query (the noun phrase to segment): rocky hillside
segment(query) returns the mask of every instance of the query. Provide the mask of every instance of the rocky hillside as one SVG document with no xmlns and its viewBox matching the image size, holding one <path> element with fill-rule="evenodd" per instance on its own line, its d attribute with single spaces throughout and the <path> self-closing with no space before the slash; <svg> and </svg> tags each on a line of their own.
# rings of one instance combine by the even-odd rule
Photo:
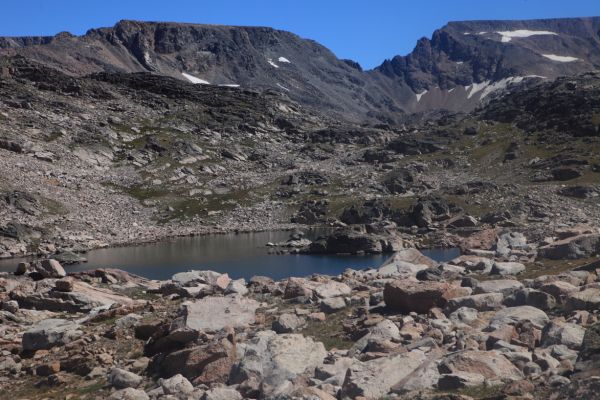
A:
<svg viewBox="0 0 600 400">
<path fill-rule="evenodd" d="M 67 398 L 126 400 L 183 400 L 302 399 L 306 400 L 391 399 L 448 400 L 549 398 L 554 399 L 594 399 L 597 391 L 600 290 L 597 271 L 600 248 L 600 232 L 582 227 L 546 232 L 549 236 L 538 242 L 508 228 L 470 233 L 464 255 L 441 265 L 414 249 L 402 249 L 381 269 L 347 270 L 338 276 L 316 276 L 275 281 L 265 276 L 233 280 L 226 274 L 209 271 L 181 272 L 164 281 L 150 281 L 118 270 L 100 269 L 67 275 L 60 263 L 52 259 L 34 263 L 20 263 L 13 273 L 0 273 L 0 399 L 32 399 Z M 574 263 L 553 272 L 551 259 Z M 533 275 L 529 266 L 535 261 L 540 269 Z"/>
<path fill-rule="evenodd" d="M 276 91 L 262 93 L 235 88 L 196 84 L 148 73 L 99 73 L 77 78 L 20 57 L 3 59 L 0 83 L 0 167 L 4 178 L 0 183 L 0 256 L 7 257 L 28 254 L 66 253 L 68 258 L 86 249 L 110 245 L 150 241 L 183 234 L 320 225 L 357 227 L 357 231 L 339 233 L 305 251 L 318 252 L 391 252 L 405 241 L 417 245 L 450 245 L 458 243 L 461 230 L 497 223 L 516 225 L 541 236 L 549 224 L 559 226 L 600 221 L 597 202 L 600 167 L 598 132 L 600 109 L 600 80 L 597 73 L 560 79 L 496 99 L 480 111 L 399 125 L 354 125 L 309 110 Z"/>
<path fill-rule="evenodd" d="M 337 59 L 334 54 L 314 41 L 303 39 L 291 33 L 263 27 L 238 27 L 150 22 L 122 21 L 111 28 L 92 29 L 82 36 L 61 33 L 53 37 L 0 38 L 0 54 L 9 55 L 19 54 L 74 76 L 80 76 L 98 72 L 150 72 L 193 82 L 217 85 L 240 86 L 246 89 L 275 90 L 306 106 L 357 121 L 368 117 L 384 121 L 397 120 L 400 113 L 436 109 L 471 110 L 491 95 L 513 85 L 535 84 L 541 80 L 593 70 L 600 66 L 600 18 L 551 20 L 454 22 L 435 32 L 431 39 L 421 39 L 410 55 L 394 57 L 372 71 L 364 71 L 353 61 Z"/>
</svg>

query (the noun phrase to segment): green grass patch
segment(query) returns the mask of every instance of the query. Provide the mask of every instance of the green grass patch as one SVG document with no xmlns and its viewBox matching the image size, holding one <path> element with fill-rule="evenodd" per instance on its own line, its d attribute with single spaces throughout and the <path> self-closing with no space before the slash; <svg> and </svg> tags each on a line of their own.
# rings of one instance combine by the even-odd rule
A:
<svg viewBox="0 0 600 400">
<path fill-rule="evenodd" d="M 322 342 L 327 350 L 330 350 L 334 348 L 341 349 L 349 349 L 355 343 L 348 339 L 347 339 L 343 331 L 343 322 L 349 310 L 345 309 L 336 313 L 328 315 L 326 321 L 308 321 L 307 326 L 302 331 L 303 335 L 312 337 L 314 340 Z"/>
</svg>

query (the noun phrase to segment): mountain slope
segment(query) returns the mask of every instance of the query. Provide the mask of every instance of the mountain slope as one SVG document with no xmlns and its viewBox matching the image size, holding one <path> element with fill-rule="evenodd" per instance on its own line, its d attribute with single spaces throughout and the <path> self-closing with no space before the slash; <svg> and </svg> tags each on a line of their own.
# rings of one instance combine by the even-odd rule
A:
<svg viewBox="0 0 600 400">
<path fill-rule="evenodd" d="M 458 110 L 469 110 L 492 93 L 509 85 L 530 80 L 551 79 L 565 75 L 573 75 L 600 68 L 600 17 L 519 21 L 476 21 L 452 22 L 434 33 L 431 40 L 424 38 L 419 41 L 413 52 L 406 56 L 396 56 L 377 67 L 376 71 L 407 85 L 416 93 L 420 93 L 417 110 L 441 107 Z"/>
<path fill-rule="evenodd" d="M 63 33 L 52 38 L 0 38 L 0 48 L 3 54 L 19 54 L 46 64 L 72 75 L 81 75 L 104 71 L 133 72 L 152 72 L 198 83 L 208 83 L 222 85 L 240 85 L 245 88 L 262 89 L 273 89 L 314 108 L 325 109 L 348 116 L 383 111 L 400 111 L 400 105 L 391 97 L 382 95 L 383 91 L 378 88 L 378 82 L 363 72 L 358 64 L 337 59 L 331 51 L 313 41 L 302 39 L 291 33 L 263 27 L 241 27 L 126 21 L 121 21 L 111 28 L 94 29 L 79 37 Z"/>
<path fill-rule="evenodd" d="M 397 121 L 402 113 L 440 109 L 455 111 L 468 111 L 513 85 L 534 85 L 544 80 L 596 70 L 600 67 L 600 17 L 520 21 L 475 21 L 453 22 L 434 32 L 431 39 L 422 38 L 408 56 L 395 56 L 372 71 L 364 71 L 353 61 L 338 59 L 331 51 L 314 41 L 303 39 L 291 33 L 264 27 L 241 27 L 155 22 L 121 21 L 111 28 L 92 29 L 82 36 L 61 33 L 53 37 L 0 38 L 0 55 L 22 55 L 72 75 L 79 76 L 97 72 L 151 72 L 195 83 L 240 86 L 246 89 L 275 90 L 308 107 L 357 121 L 373 118 L 386 122 Z"/>
</svg>

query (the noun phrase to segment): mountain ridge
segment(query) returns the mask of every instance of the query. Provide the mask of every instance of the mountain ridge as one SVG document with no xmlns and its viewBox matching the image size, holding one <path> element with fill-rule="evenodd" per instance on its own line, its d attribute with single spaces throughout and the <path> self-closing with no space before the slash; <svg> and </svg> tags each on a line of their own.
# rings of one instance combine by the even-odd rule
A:
<svg viewBox="0 0 600 400">
<path fill-rule="evenodd" d="M 0 55 L 23 55 L 72 75 L 79 76 L 99 72 L 151 72 L 197 83 L 207 83 L 263 90 L 276 90 L 309 107 L 352 120 L 372 119 L 389 122 L 406 113 L 443 109 L 454 111 L 468 111 L 474 109 L 492 93 L 505 90 L 515 85 L 535 85 L 541 80 L 600 69 L 600 17 L 579 18 L 502 21 L 452 21 L 432 33 L 431 39 L 424 37 L 418 40 L 413 51 L 404 56 L 394 56 L 373 69 L 365 70 L 356 61 L 340 59 L 330 50 L 312 39 L 302 38 L 294 33 L 269 27 L 237 26 L 172 22 L 121 20 L 112 27 L 92 28 L 79 37 L 64 31 L 54 36 L 0 37 Z"/>
</svg>

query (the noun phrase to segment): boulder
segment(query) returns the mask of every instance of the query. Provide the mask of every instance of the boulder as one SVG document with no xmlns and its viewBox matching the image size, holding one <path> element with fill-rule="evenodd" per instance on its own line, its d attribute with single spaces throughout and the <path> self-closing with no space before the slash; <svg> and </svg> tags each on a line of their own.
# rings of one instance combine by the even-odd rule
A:
<svg viewBox="0 0 600 400">
<path fill-rule="evenodd" d="M 514 262 L 494 262 L 490 273 L 493 275 L 515 275 L 521 273 L 525 271 L 525 267 L 522 263 Z"/>
<path fill-rule="evenodd" d="M 44 278 L 61 278 L 66 276 L 66 272 L 62 266 L 57 260 L 51 259 L 40 261 L 39 266 L 36 270 L 37 272 L 41 273 Z"/>
<path fill-rule="evenodd" d="M 561 281 L 556 281 L 552 282 L 546 283 L 539 287 L 540 291 L 547 293 L 551 295 L 556 299 L 560 301 L 567 296 L 572 293 L 579 291 L 579 288 L 567 282 Z"/>
<path fill-rule="evenodd" d="M 243 398 L 241 394 L 236 390 L 232 388 L 224 387 L 216 387 L 205 392 L 201 400 L 242 400 Z"/>
<path fill-rule="evenodd" d="M 150 397 L 143 390 L 132 388 L 126 388 L 124 389 L 115 391 L 110 395 L 109 399 L 112 400 L 150 400 Z"/>
<path fill-rule="evenodd" d="M 459 372 L 451 374 L 444 374 L 440 376 L 437 387 L 441 390 L 455 390 L 464 388 L 469 387 L 475 387 L 484 385 L 485 377 L 479 373 L 465 372 Z"/>
<path fill-rule="evenodd" d="M 179 374 L 197 384 L 202 384 L 225 383 L 228 378 L 234 364 L 236 355 L 236 350 L 231 341 L 225 338 L 216 338 L 205 345 L 187 347 L 183 349 L 174 351 L 162 357 L 156 358 L 150 368 L 156 370 L 163 378 L 171 378 Z"/>
<path fill-rule="evenodd" d="M 222 290 L 226 289 L 230 282 L 230 278 L 227 274 L 223 274 L 213 271 L 208 270 L 204 271 L 193 270 L 190 271 L 178 273 L 172 276 L 172 281 L 182 286 L 189 287 L 195 286 L 199 284 L 205 284 L 219 288 Z"/>
<path fill-rule="evenodd" d="M 434 267 L 438 265 L 436 261 L 424 255 L 418 250 L 414 248 L 407 248 L 405 249 L 401 249 L 394 253 L 394 255 L 383 265 L 393 264 L 399 262 L 404 262 L 416 265 L 424 265 L 427 267 Z"/>
<path fill-rule="evenodd" d="M 367 399 L 377 399 L 384 398 L 391 390 L 394 385 L 400 385 L 402 381 L 408 378 L 427 361 L 427 356 L 419 350 L 413 351 L 388 357 L 378 358 L 364 362 L 356 361 L 348 370 L 344 382 L 341 389 L 340 397 L 345 399 L 350 398 L 354 399 L 360 397 Z"/>
<path fill-rule="evenodd" d="M 466 307 L 480 311 L 493 311 L 502 308 L 503 297 L 502 293 L 483 293 L 481 294 L 459 297 L 449 300 L 445 309 L 448 312 L 452 312 L 462 307 Z"/>
<path fill-rule="evenodd" d="M 557 321 L 553 321 L 546 325 L 542 331 L 541 344 L 546 347 L 553 345 L 564 345 L 573 350 L 579 350 L 583 341 L 585 333 L 585 328 L 575 324 Z"/>
<path fill-rule="evenodd" d="M 293 277 L 288 279 L 284 292 L 283 298 L 286 299 L 299 298 L 297 297 L 313 298 L 313 290 L 316 286 L 316 283 L 308 280 L 304 278 L 299 278 Z"/>
<path fill-rule="evenodd" d="M 280 333 L 291 333 L 295 331 L 301 327 L 305 323 L 304 319 L 294 314 L 290 313 L 284 313 L 277 318 L 272 324 L 272 328 L 275 332 Z"/>
<path fill-rule="evenodd" d="M 565 303 L 565 308 L 570 311 L 579 310 L 585 310 L 592 311 L 596 310 L 600 308 L 600 288 L 588 288 L 578 292 L 573 292 L 567 295 Z"/>
<path fill-rule="evenodd" d="M 579 380 L 594 376 L 600 376 L 600 323 L 596 323 L 586 329 L 584 336 L 575 366 L 575 373 L 574 377 Z"/>
<path fill-rule="evenodd" d="M 80 329 L 80 325 L 74 322 L 62 319 L 47 319 L 40 322 L 24 333 L 22 339 L 22 343 L 24 351 L 32 351 L 51 348 L 57 346 L 61 346 L 66 344 L 81 337 L 83 333 Z"/>
<path fill-rule="evenodd" d="M 41 281 L 37 283 L 36 291 L 15 291 L 10 295 L 18 302 L 22 308 L 34 308 L 40 310 L 76 312 L 88 312 L 94 308 L 103 306 L 107 307 L 115 304 L 132 306 L 137 302 L 129 297 L 118 294 L 107 288 L 93 286 L 81 281 L 72 281 L 72 287 L 70 292 L 60 291 L 48 286 L 43 286 L 45 281 Z"/>
<path fill-rule="evenodd" d="M 488 379 L 500 379 L 508 381 L 518 380 L 522 378 L 521 372 L 504 356 L 500 352 L 493 350 L 489 351 L 470 350 L 450 355 L 443 359 L 439 365 L 439 369 L 442 374 L 455 374 L 468 373 L 479 374 Z"/>
<path fill-rule="evenodd" d="M 184 327 L 194 330 L 212 332 L 221 330 L 226 327 L 239 328 L 245 327 L 255 322 L 255 311 L 259 307 L 259 303 L 254 300 L 240 297 L 207 297 L 196 301 L 183 303 L 180 309 L 180 314 L 184 322 Z"/>
<path fill-rule="evenodd" d="M 564 259 L 573 259 L 586 258 L 600 254 L 600 234 L 583 234 L 554 242 L 538 249 L 538 256 L 541 258 L 553 259 L 557 260 Z"/>
<path fill-rule="evenodd" d="M 168 379 L 159 379 L 158 383 L 161 387 L 165 395 L 183 396 L 191 394 L 194 390 L 192 385 L 182 374 L 177 374 Z"/>
<path fill-rule="evenodd" d="M 334 298 L 329 298 L 321 300 L 320 305 L 319 303 L 320 310 L 328 314 L 331 314 L 340 311 L 346 307 L 346 303 L 344 298 L 338 297 L 332 297 Z"/>
<path fill-rule="evenodd" d="M 504 305 L 511 307 L 527 305 L 546 311 L 550 310 L 556 307 L 556 299 L 550 294 L 538 290 L 526 288 L 516 290 L 504 299 Z"/>
<path fill-rule="evenodd" d="M 55 282 L 55 289 L 60 292 L 72 292 L 74 288 L 73 281 L 71 278 L 62 278 L 64 279 L 60 279 Z"/>
<path fill-rule="evenodd" d="M 474 289 L 473 292 L 475 294 L 490 293 L 501 293 L 505 295 L 509 294 L 516 289 L 522 288 L 523 284 L 517 280 L 505 279 L 501 279 L 499 280 L 494 280 L 480 281 Z"/>
<path fill-rule="evenodd" d="M 286 334 L 278 335 L 272 331 L 261 331 L 248 341 L 238 344 L 237 353 L 239 362 L 235 365 L 231 375 L 230 383 L 241 383 L 249 379 L 255 379 L 262 383 L 260 390 L 263 397 L 275 397 L 279 394 L 283 394 L 292 389 L 291 381 L 300 375 L 314 373 L 315 368 L 322 365 L 327 353 L 322 343 L 313 341 L 313 339 L 305 337 L 299 334 Z"/>
<path fill-rule="evenodd" d="M 326 299 L 339 296 L 346 296 L 351 294 L 351 288 L 347 285 L 343 283 L 331 280 L 319 285 L 315 287 L 313 291 L 316 296 L 321 299 Z"/>
<path fill-rule="evenodd" d="M 447 283 L 430 281 L 418 282 L 396 280 L 387 284 L 384 289 L 384 299 L 386 306 L 392 310 L 408 313 L 412 312 L 423 313 L 427 313 L 431 308 L 438 307 L 444 307 L 449 299 L 470 294 L 470 289 L 456 286 Z"/>
<path fill-rule="evenodd" d="M 246 295 L 249 291 L 246 285 L 246 283 L 245 279 L 240 279 L 236 280 L 231 280 L 225 289 L 224 293 L 227 294 L 234 294 L 242 296 Z"/>
<path fill-rule="evenodd" d="M 130 388 L 134 388 L 140 385 L 142 381 L 142 377 L 132 372 L 119 368 L 112 368 L 110 372 L 109 371 L 108 381 L 110 384 L 118 389 Z"/>
<path fill-rule="evenodd" d="M 531 322 L 536 327 L 540 329 L 544 327 L 549 321 L 547 314 L 543 311 L 534 307 L 528 306 L 519 306 L 517 307 L 510 307 L 497 311 L 490 321 L 490 327 L 494 329 L 499 329 L 507 325 L 513 325 L 527 321 Z"/>
</svg>

